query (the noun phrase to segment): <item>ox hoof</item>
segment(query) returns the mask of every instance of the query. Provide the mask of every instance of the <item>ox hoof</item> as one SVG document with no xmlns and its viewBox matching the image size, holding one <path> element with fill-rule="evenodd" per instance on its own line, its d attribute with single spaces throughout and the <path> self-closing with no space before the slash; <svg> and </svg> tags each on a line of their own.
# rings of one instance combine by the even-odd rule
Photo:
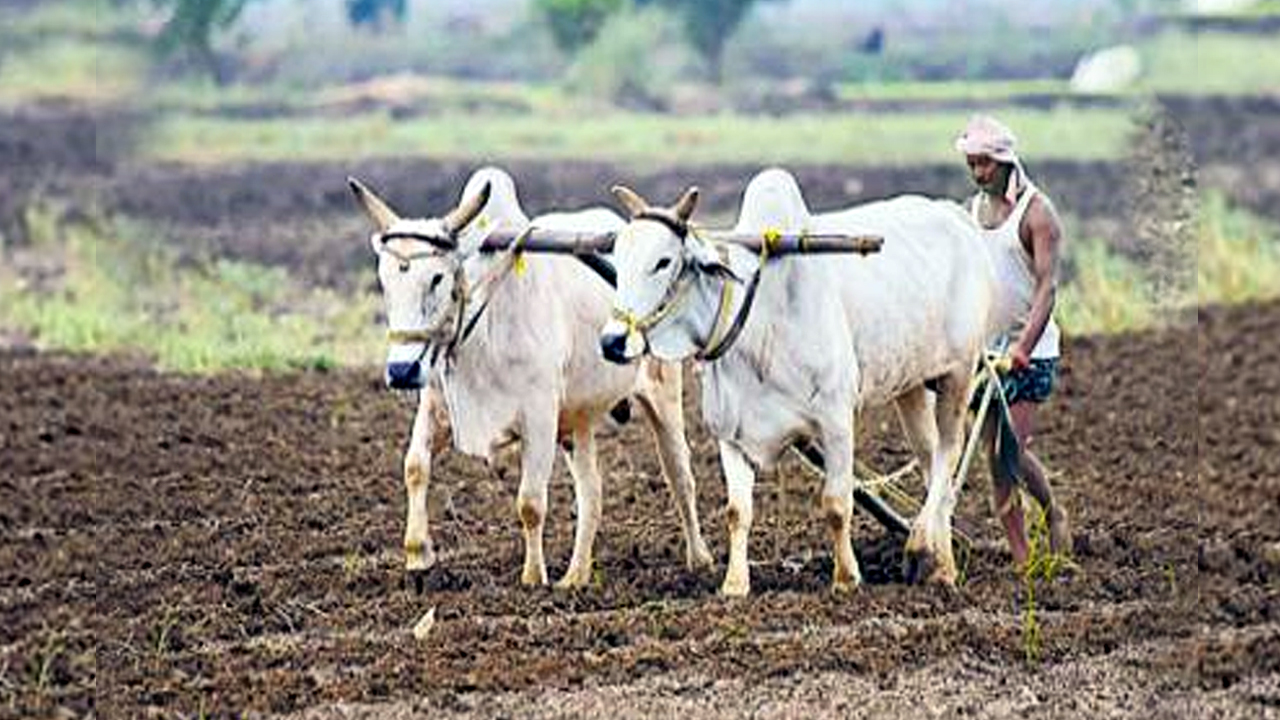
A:
<svg viewBox="0 0 1280 720">
<path fill-rule="evenodd" d="M 714 558 L 705 545 L 701 545 L 686 556 L 686 566 L 689 571 L 696 571 L 711 568 L 715 562 Z"/>
<path fill-rule="evenodd" d="M 840 595 L 846 595 L 854 593 L 861 587 L 861 578 L 857 576 L 845 579 L 834 579 L 831 588 L 833 594 Z"/>
<path fill-rule="evenodd" d="M 437 560 L 436 555 L 430 543 L 420 543 L 410 542 L 405 544 L 405 567 L 407 571 L 413 572 L 426 571 L 435 565 Z"/>
<path fill-rule="evenodd" d="M 554 588 L 558 590 L 574 590 L 584 588 L 589 585 L 589 577 L 577 574 L 567 574 L 554 584 Z"/>
<path fill-rule="evenodd" d="M 584 565 L 571 562 L 563 577 L 555 583 L 554 587 L 559 590 L 568 590 L 582 588 L 588 586 L 592 579 L 591 566 L 590 562 Z"/>
<path fill-rule="evenodd" d="M 904 566 L 904 576 L 907 583 L 912 584 L 931 584 L 951 587 L 955 586 L 957 574 L 953 561 L 948 558 L 940 558 L 938 553 L 925 549 L 908 549 L 905 553 Z"/>
<path fill-rule="evenodd" d="M 749 595 L 750 589 L 749 581 L 745 580 L 737 581 L 732 581 L 726 578 L 720 589 L 720 594 L 726 597 L 745 597 Z"/>
<path fill-rule="evenodd" d="M 408 570 L 407 577 L 411 584 L 416 595 L 422 595 L 426 588 L 427 571 L 423 570 Z"/>
<path fill-rule="evenodd" d="M 547 576 L 545 570 L 538 572 L 537 570 L 525 569 L 522 573 L 521 580 L 521 584 L 528 587 L 539 586 L 545 586 L 548 582 Z"/>
</svg>

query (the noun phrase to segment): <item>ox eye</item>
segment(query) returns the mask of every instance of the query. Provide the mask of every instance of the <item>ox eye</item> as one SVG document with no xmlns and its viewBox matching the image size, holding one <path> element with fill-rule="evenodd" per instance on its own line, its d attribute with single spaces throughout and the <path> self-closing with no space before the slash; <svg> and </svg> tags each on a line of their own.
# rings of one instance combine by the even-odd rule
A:
<svg viewBox="0 0 1280 720">
<path fill-rule="evenodd" d="M 668 257 L 663 257 L 657 261 L 650 274 L 655 274 L 669 267 L 671 263 L 671 259 Z"/>
<path fill-rule="evenodd" d="M 443 273 L 436 273 L 432 278 L 429 286 L 431 291 L 435 291 L 441 282 L 443 277 Z"/>
</svg>

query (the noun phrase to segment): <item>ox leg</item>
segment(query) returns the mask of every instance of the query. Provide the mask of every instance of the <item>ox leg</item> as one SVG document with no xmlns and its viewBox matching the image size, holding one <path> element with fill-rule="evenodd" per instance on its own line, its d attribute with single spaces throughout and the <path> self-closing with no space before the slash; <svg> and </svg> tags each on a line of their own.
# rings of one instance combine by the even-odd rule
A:
<svg viewBox="0 0 1280 720">
<path fill-rule="evenodd" d="M 825 480 L 821 500 L 822 510 L 833 546 L 833 591 L 846 592 L 855 589 L 861 582 L 860 569 L 852 548 L 851 531 L 854 480 L 853 475 L 854 440 L 851 428 L 840 427 L 826 430 L 823 435 L 823 442 L 825 461 Z"/>
<path fill-rule="evenodd" d="M 933 495 L 932 470 L 933 458 L 939 443 L 936 421 L 930 407 L 928 394 L 924 386 L 918 386 L 896 398 L 895 404 L 902 427 L 913 450 L 924 477 L 927 492 Z M 918 582 L 928 571 L 929 560 L 928 545 L 928 531 L 926 514 L 923 509 L 915 519 L 905 547 L 906 575 L 908 582 Z"/>
<path fill-rule="evenodd" d="M 753 487 L 755 476 L 754 470 L 742 452 L 730 443 L 721 441 L 719 445 L 721 462 L 726 481 L 728 498 L 727 517 L 729 536 L 729 559 L 725 577 L 721 589 L 722 595 L 745 597 L 750 591 L 748 556 L 748 537 L 753 518 Z"/>
<path fill-rule="evenodd" d="M 407 496 L 407 514 L 404 544 L 406 568 L 417 589 L 421 592 L 425 572 L 437 561 L 430 538 L 427 507 L 427 498 L 433 452 L 441 449 L 437 436 L 444 435 L 447 442 L 447 431 L 442 400 L 434 386 L 429 386 L 421 392 L 408 449 L 404 458 L 403 473 Z"/>
<path fill-rule="evenodd" d="M 547 495 L 549 480 L 553 469 L 555 456 L 555 422 L 553 414 L 543 427 L 526 427 L 523 439 L 521 457 L 521 477 L 516 506 L 525 543 L 525 553 L 521 581 L 524 585 L 545 585 L 548 580 L 543 549 L 543 536 L 547 507 Z"/>
<path fill-rule="evenodd" d="M 656 442 L 663 474 L 677 507 L 684 530 L 686 565 L 690 570 L 713 565 L 713 560 L 701 531 L 696 501 L 696 484 L 692 470 L 683 414 L 681 367 L 677 364 L 663 365 L 653 362 L 641 371 L 654 377 L 637 396 L 649 422 Z"/>
<path fill-rule="evenodd" d="M 944 378 L 940 386 L 933 413 L 929 414 L 921 388 L 911 392 L 912 398 L 898 405 L 909 409 L 903 412 L 904 419 L 911 414 L 913 424 L 927 433 L 930 426 L 934 429 L 932 453 L 928 465 L 928 490 L 926 499 L 907 544 L 908 572 L 910 580 L 932 582 L 949 586 L 955 584 L 957 573 L 952 546 L 952 517 L 961 486 L 952 476 L 962 443 L 968 374 L 954 371 Z"/>
<path fill-rule="evenodd" d="M 593 546 L 601 514 L 602 481 L 597 463 L 597 450 L 594 431 L 588 423 L 582 423 L 573 433 L 574 446 L 571 452 L 565 454 L 574 483 L 576 512 L 575 538 L 572 558 L 563 578 L 556 584 L 558 588 L 572 588 L 585 586 L 590 582 L 593 563 Z"/>
</svg>

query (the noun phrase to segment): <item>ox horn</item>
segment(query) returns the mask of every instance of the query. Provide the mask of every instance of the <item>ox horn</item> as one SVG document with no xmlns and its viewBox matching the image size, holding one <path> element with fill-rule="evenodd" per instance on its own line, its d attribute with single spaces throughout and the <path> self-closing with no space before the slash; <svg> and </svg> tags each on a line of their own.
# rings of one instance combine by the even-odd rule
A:
<svg viewBox="0 0 1280 720">
<path fill-rule="evenodd" d="M 693 186 L 688 189 L 685 192 L 673 207 L 672 211 L 680 221 L 687 223 L 692 215 L 699 199 L 700 192 L 697 186 Z"/>
<path fill-rule="evenodd" d="M 450 236 L 454 236 L 474 220 L 488 202 L 492 191 L 492 183 L 486 181 L 479 193 L 463 201 L 443 218 L 443 227 Z"/>
<path fill-rule="evenodd" d="M 348 184 L 360 205 L 376 226 L 379 232 L 384 232 L 400 219 L 399 215 L 385 202 L 363 183 L 353 177 L 348 177 Z"/>
<path fill-rule="evenodd" d="M 611 192 L 614 196 L 622 205 L 631 217 L 636 217 L 648 209 L 648 203 L 630 188 L 623 185 L 615 185 L 611 188 Z"/>
</svg>

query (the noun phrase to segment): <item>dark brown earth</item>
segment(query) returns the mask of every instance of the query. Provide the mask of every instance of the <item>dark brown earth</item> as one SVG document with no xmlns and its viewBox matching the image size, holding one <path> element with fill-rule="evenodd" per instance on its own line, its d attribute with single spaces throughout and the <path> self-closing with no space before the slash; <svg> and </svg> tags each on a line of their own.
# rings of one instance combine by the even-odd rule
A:
<svg viewBox="0 0 1280 720">
<path fill-rule="evenodd" d="M 1202 311 L 1199 326 L 1118 337 L 1072 339 L 1038 446 L 1077 528 L 1078 573 L 1035 586 L 1040 660 L 1029 661 L 1023 628 L 1026 591 L 1013 573 L 988 506 L 988 482 L 975 473 L 958 513 L 977 538 L 964 583 L 955 593 L 900 584 L 898 543 L 860 519 L 855 542 L 869 584 L 849 598 L 829 594 L 830 553 L 816 511 L 817 479 L 792 462 L 760 480 L 752 543 L 754 597 L 729 601 L 714 595 L 724 560 L 723 492 L 710 440 L 699 423 L 693 429 L 700 509 L 720 566 L 711 574 L 684 571 L 678 527 L 644 429 L 636 423 L 605 433 L 606 498 L 595 586 L 576 593 L 518 586 L 521 548 L 513 507 L 514 485 L 474 461 L 448 453 L 436 463 L 429 503 L 440 560 L 420 597 L 404 586 L 399 554 L 404 502 L 397 468 L 413 405 L 379 387 L 377 369 L 279 376 L 195 378 L 157 373 L 129 360 L 8 350 L 0 360 L 0 717 L 66 716 L 130 717 L 300 714 L 310 717 L 814 716 L 941 717 L 1273 717 L 1280 709 L 1280 304 Z M 564 570 L 570 549 L 572 506 L 568 479 L 560 468 L 553 484 L 547 546 L 552 575 Z M 862 424 L 861 456 L 887 470 L 905 455 L 888 416 L 872 412 Z M 432 606 L 438 623 L 426 642 L 414 641 L 409 628 Z"/>
</svg>

